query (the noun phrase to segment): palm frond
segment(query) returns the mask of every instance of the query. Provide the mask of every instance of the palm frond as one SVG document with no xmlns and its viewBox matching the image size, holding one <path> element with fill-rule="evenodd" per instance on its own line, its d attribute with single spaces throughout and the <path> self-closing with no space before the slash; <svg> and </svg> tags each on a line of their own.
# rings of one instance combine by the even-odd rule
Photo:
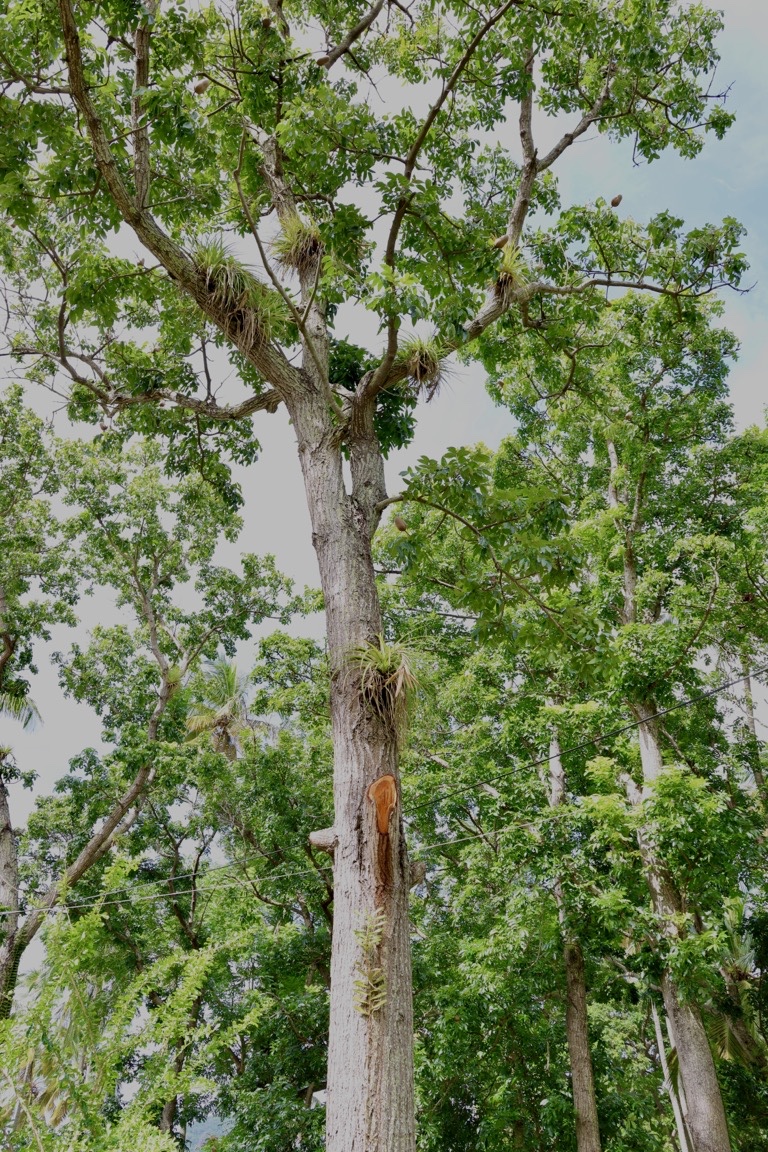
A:
<svg viewBox="0 0 768 1152">
<path fill-rule="evenodd" d="M 29 697 L 12 694 L 6 691 L 0 691 L 0 714 L 19 721 L 24 729 L 33 730 L 38 723 L 42 723 L 41 715 L 35 703 Z"/>
<path fill-rule="evenodd" d="M 236 664 L 222 656 L 206 663 L 204 672 L 192 689 L 198 695 L 190 707 L 186 722 L 190 740 L 199 740 L 205 737 L 210 737 L 213 747 L 231 758 L 236 752 L 238 738 L 251 731 L 248 710 L 248 678 L 239 674 Z"/>
</svg>

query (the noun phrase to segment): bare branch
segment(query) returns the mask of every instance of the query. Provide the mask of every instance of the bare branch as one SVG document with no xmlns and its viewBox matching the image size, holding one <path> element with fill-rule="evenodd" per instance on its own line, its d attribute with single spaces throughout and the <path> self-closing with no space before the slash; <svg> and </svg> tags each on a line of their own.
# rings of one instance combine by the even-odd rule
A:
<svg viewBox="0 0 768 1152">
<path fill-rule="evenodd" d="M 356 25 L 352 28 L 338 45 L 329 51 L 327 55 L 317 60 L 317 64 L 329 70 L 338 59 L 348 52 L 351 47 L 368 29 L 373 23 L 383 8 L 384 0 L 377 0 Z"/>
<path fill-rule="evenodd" d="M 590 109 L 582 118 L 572 131 L 563 135 L 556 145 L 543 157 L 537 161 L 537 173 L 543 172 L 551 166 L 575 140 L 584 134 L 592 124 L 599 120 L 601 112 L 610 95 L 611 84 L 615 73 L 615 68 L 611 68 L 608 72 L 606 83 L 602 92 Z"/>
</svg>

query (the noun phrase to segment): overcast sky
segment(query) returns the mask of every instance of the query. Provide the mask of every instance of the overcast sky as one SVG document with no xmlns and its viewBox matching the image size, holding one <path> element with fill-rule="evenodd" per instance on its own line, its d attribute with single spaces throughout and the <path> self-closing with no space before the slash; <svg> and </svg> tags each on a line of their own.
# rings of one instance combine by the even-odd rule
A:
<svg viewBox="0 0 768 1152">
<path fill-rule="evenodd" d="M 718 79 L 723 88 L 730 86 L 729 105 L 738 118 L 724 141 L 709 140 L 701 157 L 688 162 L 671 153 L 651 165 L 633 166 L 630 144 L 616 145 L 596 137 L 581 140 L 556 165 L 563 205 L 623 193 L 621 212 L 642 221 L 666 208 L 693 226 L 732 215 L 748 228 L 746 246 L 752 269 L 746 281 L 756 285 L 747 296 L 727 295 L 725 321 L 738 335 L 743 351 L 730 379 L 738 425 L 762 422 L 766 403 L 765 366 L 768 356 L 768 235 L 765 221 L 768 181 L 768 79 L 768 8 L 764 0 L 720 0 L 727 24 L 720 43 L 722 58 Z M 261 417 L 256 430 L 263 447 L 259 463 L 240 475 L 245 498 L 246 527 L 237 550 L 274 553 L 280 567 L 301 585 L 318 583 L 294 438 L 284 411 Z M 35 794 L 45 793 L 66 770 L 69 758 L 90 744 L 99 747 L 99 721 L 88 709 L 64 700 L 49 662 L 50 650 L 65 649 L 74 636 L 67 630 L 58 630 L 53 643 L 38 652 L 39 671 L 32 693 L 45 722 L 36 732 L 24 733 L 9 721 L 0 721 L 0 744 L 12 744 L 20 766 L 40 773 Z M 389 492 L 397 492 L 400 472 L 422 455 L 440 456 L 448 446 L 482 441 L 493 447 L 513 429 L 510 415 L 490 402 L 478 370 L 458 366 L 437 400 L 421 411 L 416 439 L 408 449 L 394 454 L 388 464 Z M 20 824 L 34 799 L 14 789 L 14 821 Z M 85 629 L 97 622 L 87 600 L 83 612 Z M 338 335 L 348 335 L 340 324 Z"/>
</svg>

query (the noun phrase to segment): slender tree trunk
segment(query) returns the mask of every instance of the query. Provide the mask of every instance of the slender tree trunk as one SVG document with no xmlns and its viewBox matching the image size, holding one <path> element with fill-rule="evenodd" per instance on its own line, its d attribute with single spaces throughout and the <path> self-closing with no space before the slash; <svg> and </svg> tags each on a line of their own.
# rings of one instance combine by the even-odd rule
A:
<svg viewBox="0 0 768 1152">
<path fill-rule="evenodd" d="M 0 1019 L 6 1019 L 10 1013 L 20 954 L 17 945 L 19 921 L 19 873 L 16 841 L 11 822 L 7 787 L 2 775 L 2 764 L 0 760 L 0 912 L 4 913 L 0 919 Z"/>
<path fill-rule="evenodd" d="M 681 1106 L 692 1152 L 731 1152 L 728 1126 L 712 1053 L 698 1006 L 683 1000 L 669 972 L 665 970 L 661 979 L 662 993 L 671 1037 L 678 1056 Z M 642 826 L 638 831 L 638 841 L 654 908 L 666 934 L 670 937 L 679 936 L 678 920 L 684 909 L 680 897 L 658 858 L 653 842 L 652 830 Z M 646 788 L 641 789 L 627 777 L 625 783 L 630 801 L 638 806 L 663 767 L 656 721 L 652 719 L 655 709 L 651 701 L 633 705 L 633 711 L 639 722 L 640 751 Z"/>
<path fill-rule="evenodd" d="M 765 778 L 761 768 L 759 745 L 754 707 L 754 701 L 749 660 L 745 654 L 742 658 L 742 671 L 744 678 L 744 701 L 748 727 L 751 737 L 751 767 L 757 793 L 761 802 L 765 803 L 767 795 Z"/>
<path fill-rule="evenodd" d="M 651 1007 L 654 1025 L 659 1060 L 664 1078 L 664 1085 L 668 1093 L 673 1112 L 677 1134 L 681 1152 L 690 1152 L 688 1136 L 679 1101 L 666 1057 L 666 1049 L 658 1011 L 653 1001 Z"/>
<path fill-rule="evenodd" d="M 577 938 L 566 938 L 564 948 L 568 1000 L 566 1015 L 567 1036 L 572 1078 L 572 1087 L 576 1120 L 577 1152 L 601 1152 L 601 1145 L 596 1100 L 594 1077 L 588 1032 L 587 995 L 582 948 Z"/>
<path fill-rule="evenodd" d="M 662 991 L 667 1017 L 677 1051 L 680 1076 L 680 1102 L 690 1138 L 691 1152 L 730 1152 L 731 1147 L 724 1107 L 711 1051 L 698 1007 L 682 1000 L 668 971 L 662 975 Z M 623 544 L 623 601 L 621 620 L 624 625 L 633 625 L 638 621 L 637 588 L 638 578 L 635 540 L 642 523 L 644 506 L 645 472 L 639 472 L 632 493 L 620 490 L 621 468 L 615 443 L 606 440 L 610 469 L 607 495 L 609 506 L 622 514 L 624 535 Z M 679 918 L 683 910 L 681 898 L 656 851 L 652 829 L 639 827 L 637 838 L 655 913 L 668 937 L 679 936 Z M 644 785 L 642 789 L 626 774 L 624 783 L 630 803 L 640 805 L 663 768 L 654 700 L 628 700 L 629 706 L 637 722 Z"/>
<path fill-rule="evenodd" d="M 562 883 L 559 877 L 555 882 L 555 895 L 563 939 L 563 950 L 567 989 L 566 1028 L 576 1125 L 577 1152 L 601 1152 L 601 1145 L 592 1059 L 589 1038 L 586 979 L 582 949 L 568 916 Z M 550 745 L 549 776 L 549 801 L 554 809 L 564 802 L 566 787 L 558 737 L 553 735 Z"/>
<path fill-rule="evenodd" d="M 174 1070 L 178 1078 L 183 1071 L 191 1046 L 191 1038 L 198 1024 L 202 1005 L 202 997 L 198 997 L 194 1002 L 187 1024 L 187 1037 L 179 1044 L 179 1048 L 174 1059 Z M 179 1110 L 179 1095 L 174 1095 L 165 1102 L 161 1114 L 159 1126 L 161 1131 L 175 1136 L 174 1130 Z M 180 1130 L 178 1134 L 178 1138 L 182 1147 L 184 1146 L 184 1133 Z M 195 942 L 193 946 L 194 951 L 199 949 L 199 943 Z"/>
<path fill-rule="evenodd" d="M 13 864 L 8 875 L 16 871 L 15 891 L 16 895 L 15 915 L 9 917 L 12 926 L 5 940 L 0 937 L 0 1019 L 8 1018 L 11 1013 L 21 958 L 41 927 L 51 909 L 58 905 L 62 891 L 82 878 L 89 870 L 133 824 L 138 816 L 141 801 L 153 782 L 156 770 L 154 763 L 148 760 L 139 770 L 128 788 L 59 879 L 55 880 L 35 907 L 20 921 L 18 911 L 18 867 Z M 148 738 L 151 743 L 157 740 L 160 721 L 175 688 L 168 678 L 168 664 L 164 662 L 161 687 L 148 727 Z M 7 839 L 0 846 L 0 852 L 13 853 L 14 861 L 16 849 L 8 813 L 7 792 L 3 786 L 0 802 L 0 827 L 7 828 Z"/>
<path fill-rule="evenodd" d="M 360 672 L 349 659 L 353 648 L 375 642 L 381 631 L 381 616 L 369 541 L 379 516 L 375 509 L 383 491 L 383 468 L 372 428 L 356 428 L 352 443 L 352 494 L 345 489 L 341 456 L 325 403 L 320 396 L 314 406 L 305 400 L 293 413 L 325 603 L 331 670 L 331 703 L 334 755 L 334 827 L 314 839 L 334 853 L 334 925 L 332 949 L 326 1152 L 414 1152 L 412 985 L 408 909 L 409 869 L 402 823 L 396 724 L 373 713 L 360 694 Z"/>
</svg>

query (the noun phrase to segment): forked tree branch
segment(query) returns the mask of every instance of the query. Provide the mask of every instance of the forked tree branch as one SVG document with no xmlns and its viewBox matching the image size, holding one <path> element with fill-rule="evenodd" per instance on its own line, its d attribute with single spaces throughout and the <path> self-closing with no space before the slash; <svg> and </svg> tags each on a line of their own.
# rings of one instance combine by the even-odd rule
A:
<svg viewBox="0 0 768 1152">
<path fill-rule="evenodd" d="M 303 313 L 299 312 L 294 302 L 271 266 L 266 250 L 258 232 L 255 221 L 242 186 L 241 175 L 246 129 L 244 129 L 241 140 L 237 167 L 233 174 L 241 204 L 257 247 L 263 265 L 274 286 L 286 304 L 298 328 L 300 334 L 317 370 L 318 379 L 326 392 L 326 398 L 338 415 L 342 415 L 341 405 L 331 391 L 327 375 L 327 370 L 322 361 L 312 336 L 307 327 L 306 321 L 314 300 L 322 265 L 322 255 L 318 256 L 318 266 L 313 289 L 306 303 Z M 293 213 L 298 219 L 298 213 L 293 205 Z"/>
<path fill-rule="evenodd" d="M 280 349 L 260 338 L 258 334 L 247 341 L 243 334 L 249 327 L 242 324 L 242 316 L 228 310 L 214 298 L 204 273 L 178 243 L 167 234 L 137 196 L 131 194 L 119 170 L 103 125 L 93 101 L 87 84 L 79 34 L 71 0 L 58 0 L 71 93 L 87 127 L 95 161 L 115 205 L 123 218 L 132 228 L 143 245 L 150 251 L 166 270 L 196 302 L 206 317 L 216 324 L 250 361 L 264 378 L 284 396 L 301 386 L 300 375 Z M 143 163 L 140 144 L 139 164 Z"/>
<path fill-rule="evenodd" d="M 489 32 L 511 8 L 521 6 L 525 0 L 505 0 L 483 23 L 470 42 L 445 83 L 438 98 L 429 110 L 405 158 L 404 175 L 407 181 L 411 180 L 420 153 L 439 114 L 477 50 Z M 388 326 L 388 342 L 385 357 L 377 368 L 358 391 L 359 400 L 369 399 L 380 391 L 388 379 L 397 355 L 397 334 L 399 326 L 399 318 L 391 317 Z M 388 267 L 394 269 L 398 236 L 410 202 L 410 196 L 405 194 L 400 197 L 394 214 L 385 249 L 384 262 Z"/>
</svg>

